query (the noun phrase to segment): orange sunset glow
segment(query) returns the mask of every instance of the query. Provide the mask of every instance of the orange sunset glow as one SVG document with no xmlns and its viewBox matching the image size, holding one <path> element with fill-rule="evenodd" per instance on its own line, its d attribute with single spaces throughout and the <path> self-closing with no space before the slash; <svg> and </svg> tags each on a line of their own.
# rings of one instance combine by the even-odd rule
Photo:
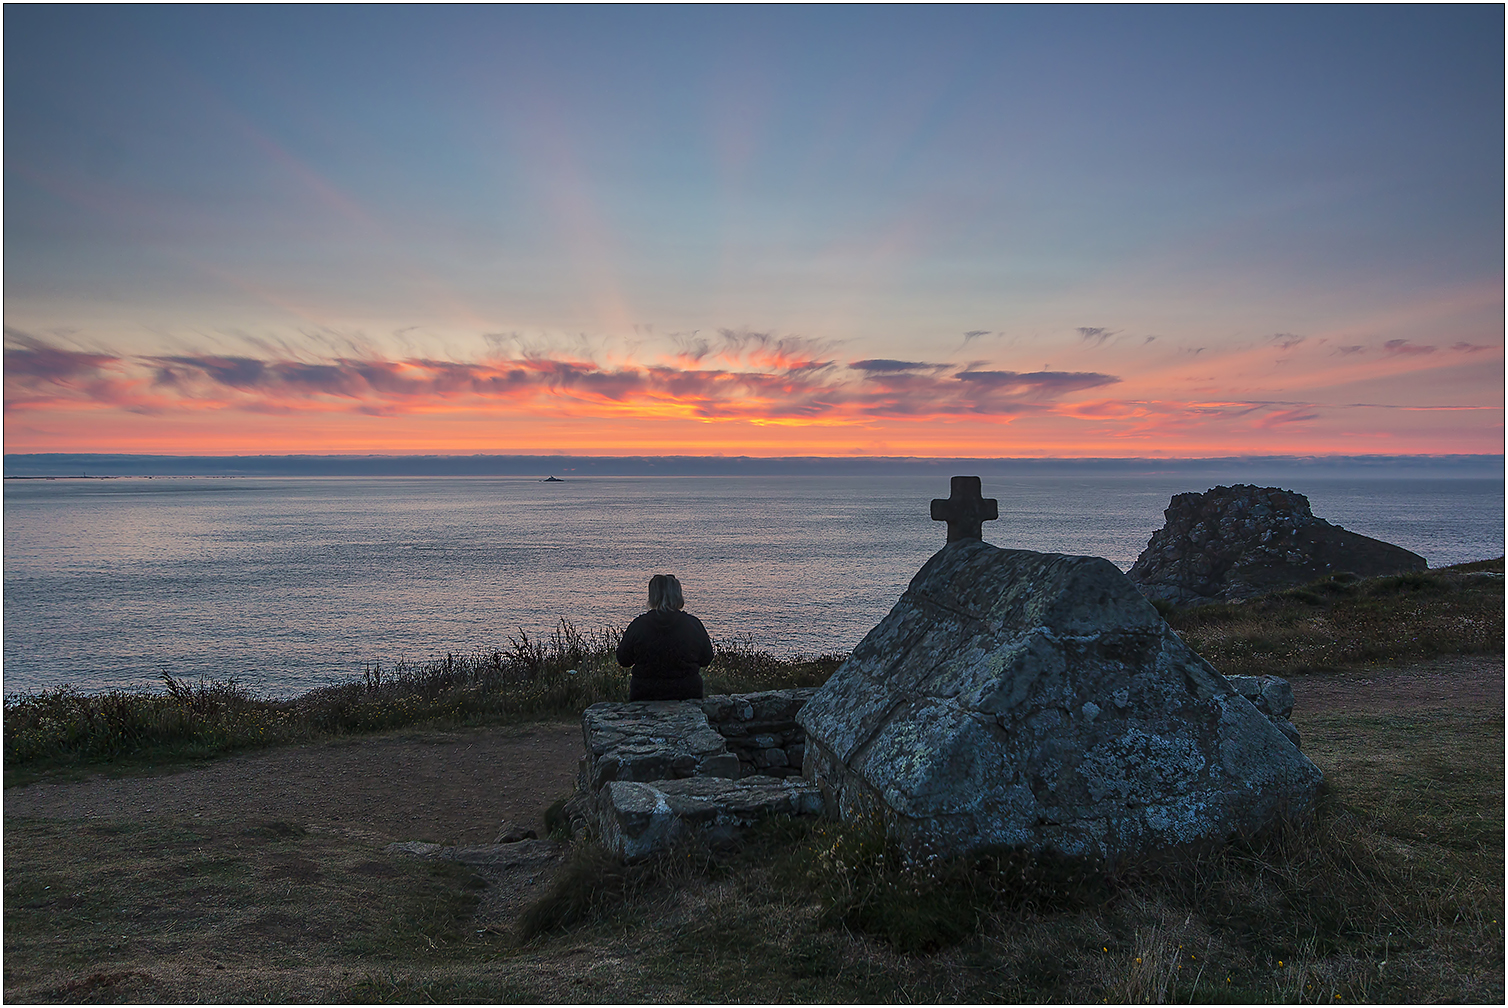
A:
<svg viewBox="0 0 1508 1008">
<path fill-rule="evenodd" d="M 354 453 L 657 454 L 824 455 L 862 454 L 1101 457 L 1161 455 L 1488 452 L 1501 440 L 1499 390 L 1477 377 L 1502 368 L 1501 348 L 1464 342 L 1445 347 L 1402 341 L 1341 346 L 1284 335 L 1213 354 L 1084 347 L 1075 357 L 1079 367 L 1109 361 L 1117 373 L 1093 370 L 1008 371 L 988 364 L 843 358 L 841 345 L 733 332 L 645 359 L 606 355 L 604 361 L 541 350 L 462 361 L 415 358 L 205 355 L 122 355 L 72 350 L 16 332 L 7 356 L 8 447 L 13 451 L 95 451 L 168 454 L 325 452 Z M 1479 402 L 1439 404 L 1417 390 L 1479 386 Z M 1339 401 L 1338 390 L 1373 394 L 1374 401 Z"/>
<path fill-rule="evenodd" d="M 1170 457 L 1252 454 L 1497 454 L 1504 448 L 1501 51 L 1477 51 L 1460 12 L 1384 31 L 1392 57 L 1353 43 L 1349 21 L 1295 33 L 1277 13 L 1122 10 L 1074 27 L 1068 46 L 1051 11 L 978 8 L 941 14 L 813 11 L 810 32 L 713 31 L 625 9 L 605 19 L 472 12 L 408 24 L 353 10 L 288 31 L 280 13 L 118 12 L 79 38 L 36 13 L 30 44 L 8 51 L 5 439 L 7 453 L 645 454 Z M 354 49 L 333 26 L 348 15 L 365 25 Z M 642 42 L 631 58 L 619 45 L 625 31 Z M 764 16 L 729 10 L 730 26 Z"/>
</svg>

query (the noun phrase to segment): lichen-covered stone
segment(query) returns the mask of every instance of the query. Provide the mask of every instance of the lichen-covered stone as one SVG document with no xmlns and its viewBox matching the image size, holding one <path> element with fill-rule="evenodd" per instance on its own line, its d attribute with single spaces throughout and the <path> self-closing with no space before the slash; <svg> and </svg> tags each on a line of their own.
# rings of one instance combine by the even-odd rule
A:
<svg viewBox="0 0 1508 1008">
<path fill-rule="evenodd" d="M 796 717 L 805 729 L 805 776 L 822 787 L 829 809 L 842 815 L 878 811 L 901 837 L 954 853 L 996 844 L 1054 849 L 1066 854 L 1112 856 L 1254 829 L 1281 808 L 1308 806 L 1321 774 L 1270 721 L 1177 637 L 1120 571 L 1103 559 L 999 549 L 975 539 L 952 542 L 927 562 L 897 604 Z"/>
<path fill-rule="evenodd" d="M 1232 688 L 1246 698 L 1280 730 L 1296 747 L 1300 746 L 1300 736 L 1296 728 L 1289 719 L 1295 704 L 1295 698 L 1290 684 L 1282 678 L 1269 675 L 1253 676 L 1227 676 Z"/>
<path fill-rule="evenodd" d="M 702 708 L 713 728 L 723 735 L 728 748 L 740 760 L 740 775 L 799 776 L 802 759 L 803 731 L 794 716 L 814 692 L 815 688 L 793 688 L 738 695 L 710 696 L 701 702 Z M 783 757 L 772 754 L 775 749 L 783 750 Z"/>
<path fill-rule="evenodd" d="M 651 782 L 609 782 L 599 797 L 599 835 L 606 847 L 628 862 L 663 851 L 682 839 L 694 837 L 712 845 L 734 841 L 746 828 L 771 815 L 819 816 L 824 810 L 821 790 L 804 781 L 756 777 L 733 781 L 705 777 Z"/>
</svg>

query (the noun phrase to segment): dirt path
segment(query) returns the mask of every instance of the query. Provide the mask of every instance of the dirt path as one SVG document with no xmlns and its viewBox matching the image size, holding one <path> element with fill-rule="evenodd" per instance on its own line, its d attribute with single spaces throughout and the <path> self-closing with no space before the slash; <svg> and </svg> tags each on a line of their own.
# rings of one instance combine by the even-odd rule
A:
<svg viewBox="0 0 1508 1008">
<path fill-rule="evenodd" d="M 1295 694 L 1295 721 L 1301 721 L 1305 716 L 1350 711 L 1380 711 L 1394 712 L 1443 707 L 1495 707 L 1502 711 L 1505 699 L 1504 655 L 1454 656 L 1422 662 L 1396 665 L 1386 664 L 1332 674 L 1295 677 L 1290 680 Z"/>
<path fill-rule="evenodd" d="M 205 815 L 217 819 L 279 820 L 370 835 L 373 841 L 418 840 L 440 843 L 482 844 L 491 842 L 502 819 L 534 828 L 544 835 L 542 812 L 552 802 L 570 793 L 582 745 L 579 727 L 574 723 L 359 738 L 236 756 L 167 775 L 36 784 L 4 791 L 4 814 L 56 818 L 128 818 Z M 1395 667 L 1384 666 L 1332 675 L 1294 678 L 1297 723 L 1308 716 L 1351 710 L 1405 711 L 1445 706 L 1504 706 L 1504 660 L 1502 656 L 1463 656 Z"/>
<path fill-rule="evenodd" d="M 205 815 L 218 819 L 272 820 L 371 834 L 374 841 L 417 840 L 439 843 L 490 844 L 502 820 L 533 827 L 544 836 L 543 810 L 572 791 L 582 746 L 580 726 L 566 723 L 346 739 L 235 756 L 165 775 L 36 784 L 4 791 L 4 815 L 58 818 L 128 818 Z"/>
</svg>

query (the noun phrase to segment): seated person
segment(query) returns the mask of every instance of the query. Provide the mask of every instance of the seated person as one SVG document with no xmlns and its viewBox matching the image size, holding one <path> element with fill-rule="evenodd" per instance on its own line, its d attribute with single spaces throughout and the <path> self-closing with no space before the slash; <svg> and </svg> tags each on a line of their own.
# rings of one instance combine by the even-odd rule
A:
<svg viewBox="0 0 1508 1008">
<path fill-rule="evenodd" d="M 673 575 L 654 575 L 649 582 L 648 595 L 649 611 L 635 618 L 625 632 L 615 654 L 620 666 L 632 666 L 629 701 L 701 699 L 705 692 L 699 670 L 713 661 L 713 649 L 705 628 L 695 616 L 682 611 L 684 603 L 681 585 Z"/>
</svg>

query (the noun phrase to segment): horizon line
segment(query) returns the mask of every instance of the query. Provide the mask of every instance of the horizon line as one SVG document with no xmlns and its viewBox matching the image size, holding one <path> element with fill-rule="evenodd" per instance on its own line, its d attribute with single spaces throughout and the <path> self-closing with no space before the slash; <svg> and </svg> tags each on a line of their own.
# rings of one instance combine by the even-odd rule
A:
<svg viewBox="0 0 1508 1008">
<path fill-rule="evenodd" d="M 1367 453 L 1363 454 L 1307 453 L 1154 456 L 1050 455 L 1011 456 L 957 455 L 811 455 L 651 454 L 647 453 L 598 455 L 563 452 L 497 453 L 359 453 L 341 452 L 319 453 L 194 454 L 139 452 L 4 452 L 3 459 L 82 458 L 158 459 L 570 459 L 595 460 L 686 459 L 717 461 L 795 461 L 932 462 L 955 461 L 1030 462 L 1064 461 L 1081 462 L 1176 462 L 1274 460 L 1337 460 L 1505 460 L 1505 453 Z"/>
<path fill-rule="evenodd" d="M 830 475 L 835 477 L 954 474 L 964 470 L 994 479 L 1018 476 L 1135 476 L 1172 475 L 1237 483 L 1295 478 L 1305 474 L 1349 474 L 1358 478 L 1394 477 L 1502 479 L 1504 455 L 1270 455 L 1182 457 L 1006 457 L 641 455 L 637 456 L 519 455 L 242 455 L 200 456 L 87 453 L 5 454 L 4 477 L 223 477 L 442 478 L 457 477 L 536 478 L 552 475 L 572 478 L 681 476 L 782 478 Z"/>
</svg>

